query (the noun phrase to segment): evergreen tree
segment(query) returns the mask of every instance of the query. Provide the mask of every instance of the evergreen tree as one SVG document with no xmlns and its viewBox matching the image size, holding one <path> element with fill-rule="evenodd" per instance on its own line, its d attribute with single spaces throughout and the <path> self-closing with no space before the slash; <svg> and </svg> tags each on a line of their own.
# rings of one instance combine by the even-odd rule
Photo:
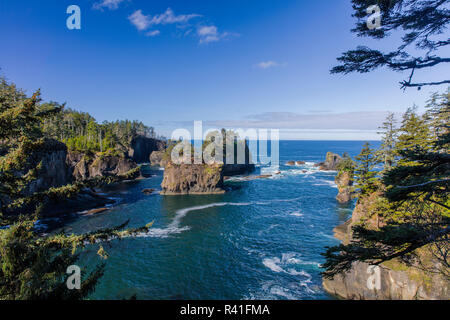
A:
<svg viewBox="0 0 450 320">
<path fill-rule="evenodd" d="M 324 276 L 330 278 L 339 273 L 349 270 L 355 261 L 364 261 L 368 263 L 378 265 L 384 262 L 397 258 L 408 264 L 422 262 L 416 253 L 418 249 L 426 248 L 434 259 L 430 271 L 439 273 L 450 278 L 450 216 L 449 189 L 450 165 L 450 123 L 448 118 L 442 117 L 448 110 L 448 95 L 433 107 L 435 112 L 429 114 L 428 123 L 438 123 L 439 131 L 431 127 L 434 132 L 440 132 L 436 139 L 424 142 L 428 137 L 422 127 L 423 120 L 409 110 L 404 117 L 402 146 L 398 151 L 399 162 L 383 175 L 380 193 L 385 192 L 379 195 L 365 214 L 383 216 L 384 224 L 376 228 L 367 226 L 363 223 L 354 226 L 352 240 L 349 244 L 328 248 L 324 255 L 326 259 Z"/>
<path fill-rule="evenodd" d="M 355 187 L 360 191 L 361 195 L 365 195 L 369 194 L 373 192 L 377 189 L 376 178 L 376 171 L 373 170 L 375 166 L 377 161 L 374 152 L 370 147 L 370 143 L 366 142 L 363 147 L 362 151 L 360 153 L 356 158 L 355 179 Z"/>
<path fill-rule="evenodd" d="M 430 149 L 433 141 L 429 126 L 427 122 L 424 117 L 418 115 L 416 111 L 418 107 L 408 108 L 407 112 L 403 115 L 403 119 L 402 124 L 399 130 L 399 134 L 397 143 L 395 147 L 396 153 L 398 154 L 402 152 L 402 150 L 412 150 L 416 148 L 420 148 L 426 150 Z"/>
<path fill-rule="evenodd" d="M 29 99 L 13 85 L 1 79 L 0 84 L 0 206 L 1 210 L 0 221 L 0 260 L 0 299 L 81 299 L 87 297 L 94 289 L 104 270 L 105 265 L 101 264 L 83 278 L 80 290 L 70 290 L 65 286 L 66 269 L 77 261 L 79 253 L 78 249 L 97 242 L 126 237 L 141 232 L 147 232 L 150 224 L 142 228 L 122 231 L 126 224 L 112 229 L 102 230 L 87 234 L 73 235 L 60 234 L 49 236 L 40 236 L 35 226 L 42 213 L 43 204 L 51 198 L 60 197 L 79 190 L 80 186 L 67 186 L 59 188 L 52 188 L 43 192 L 30 192 L 29 186 L 39 178 L 43 157 L 46 151 L 58 145 L 45 138 L 41 126 L 42 122 L 61 112 L 61 107 L 41 108 L 39 91 Z M 100 245 L 98 254 L 106 258 L 104 250 Z"/>
<path fill-rule="evenodd" d="M 395 115 L 393 113 L 389 113 L 385 121 L 380 128 L 382 131 L 378 133 L 381 134 L 381 142 L 382 142 L 380 150 L 377 151 L 377 155 L 379 162 L 384 163 L 384 170 L 388 170 L 394 165 L 395 161 L 395 147 L 397 140 L 397 132 Z"/>
<path fill-rule="evenodd" d="M 448 36 L 445 31 L 448 27 L 450 11 L 447 0 L 378 0 L 374 1 L 360 0 L 352 0 L 354 15 L 357 20 L 356 27 L 351 31 L 362 37 L 366 37 L 378 40 L 385 39 L 396 34 L 400 35 L 401 42 L 394 50 L 387 52 L 363 46 L 359 46 L 355 49 L 345 52 L 338 60 L 341 64 L 333 68 L 330 72 L 347 74 L 352 72 L 365 73 L 384 67 L 397 72 L 408 72 L 408 79 L 401 82 L 402 88 L 432 86 L 450 83 L 450 79 L 437 79 L 437 81 L 414 82 L 415 72 L 419 70 L 426 70 L 450 62 L 450 58 L 444 55 L 449 52 L 445 50 L 450 43 Z M 368 28 L 368 8 L 373 5 L 377 5 L 380 10 L 380 24 L 372 28 Z"/>
</svg>

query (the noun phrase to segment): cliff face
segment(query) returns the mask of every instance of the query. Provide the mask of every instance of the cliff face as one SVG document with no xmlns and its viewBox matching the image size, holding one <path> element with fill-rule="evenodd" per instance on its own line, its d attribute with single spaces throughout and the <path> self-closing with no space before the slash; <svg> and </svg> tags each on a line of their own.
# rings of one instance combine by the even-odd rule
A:
<svg viewBox="0 0 450 320">
<path fill-rule="evenodd" d="M 70 183 L 72 180 L 69 168 L 66 162 L 67 148 L 63 143 L 50 139 L 45 140 L 41 149 L 41 154 L 36 156 L 37 161 L 34 165 L 38 165 L 38 162 L 41 162 L 41 169 L 38 174 L 38 178 L 30 183 L 27 189 L 26 193 L 29 194 L 46 190 L 52 187 L 59 187 Z"/>
<path fill-rule="evenodd" d="M 153 151 L 150 156 L 150 163 L 152 166 L 156 166 L 165 167 L 167 163 L 167 162 L 165 159 L 165 151 Z"/>
<path fill-rule="evenodd" d="M 367 299 L 374 300 L 379 299 L 386 300 L 391 299 L 400 300 L 423 299 L 427 300 L 432 299 L 444 299 L 446 300 L 450 298 L 450 281 L 441 274 L 429 272 L 418 266 L 408 266 L 397 260 L 391 260 L 380 265 L 377 272 L 365 262 L 355 262 L 350 270 L 344 274 L 340 274 L 336 276 L 332 280 L 324 279 L 323 282 L 324 289 L 328 292 L 343 299 Z M 351 219 L 334 229 L 336 238 L 347 244 L 352 240 L 352 227 L 363 219 L 364 219 L 369 226 L 375 228 L 382 226 L 384 222 L 377 216 L 368 216 L 367 212 L 370 212 L 370 208 L 376 201 L 380 195 L 375 193 L 358 203 L 353 213 Z M 437 263 L 429 253 L 426 248 L 416 252 L 420 257 L 430 265 Z M 373 285 L 375 278 L 378 282 L 376 286 Z"/>
<path fill-rule="evenodd" d="M 162 195 L 174 195 L 197 194 L 220 194 L 225 192 L 223 188 L 223 169 L 222 165 L 210 165 L 200 164 L 202 165 L 186 164 L 177 165 L 170 163 L 168 163 L 165 168 L 164 177 L 162 184 Z"/>
<path fill-rule="evenodd" d="M 155 151 L 161 151 L 165 148 L 165 144 L 163 141 L 155 139 L 142 136 L 136 136 L 132 141 L 128 150 L 128 156 L 132 159 L 137 163 L 143 163 L 148 162 L 151 154 Z"/>
<path fill-rule="evenodd" d="M 224 177 L 227 176 L 240 175 L 254 171 L 255 169 L 254 165 L 229 165 L 215 164 L 211 165 L 203 164 L 199 165 L 191 164 L 186 164 L 176 165 L 170 162 L 168 162 L 165 166 L 164 178 L 162 184 L 162 190 L 161 194 L 166 195 L 204 194 L 221 194 L 225 192 L 223 185 Z"/>
<path fill-rule="evenodd" d="M 388 266 L 381 265 L 379 269 L 379 286 L 372 285 L 375 273 L 370 267 L 368 263 L 358 262 L 353 264 L 351 271 L 344 275 L 338 275 L 332 280 L 324 280 L 323 285 L 328 292 L 336 296 L 346 299 L 369 300 L 432 300 L 439 299 L 448 300 L 450 294 L 448 281 L 436 274 L 424 274 L 423 271 L 409 269 L 397 263 L 398 269 L 393 269 L 389 263 Z"/>
<path fill-rule="evenodd" d="M 70 152 L 67 157 L 67 163 L 71 169 L 71 173 L 74 179 L 74 180 L 81 181 L 97 177 L 103 177 L 123 174 L 137 167 L 137 164 L 131 159 L 123 157 L 107 155 L 87 155 L 79 153 L 74 153 Z"/>
<path fill-rule="evenodd" d="M 343 171 L 336 176 L 335 181 L 335 182 L 338 187 L 339 192 L 336 198 L 337 201 L 341 203 L 345 203 L 349 202 L 352 198 L 352 192 L 353 178 L 352 180 L 353 172 Z"/>
</svg>

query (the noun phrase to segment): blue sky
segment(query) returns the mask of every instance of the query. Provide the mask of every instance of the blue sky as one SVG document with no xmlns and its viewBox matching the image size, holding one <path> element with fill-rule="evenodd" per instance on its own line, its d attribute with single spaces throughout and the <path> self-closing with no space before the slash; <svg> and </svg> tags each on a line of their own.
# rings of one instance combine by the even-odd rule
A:
<svg viewBox="0 0 450 320">
<path fill-rule="evenodd" d="M 192 126 L 194 120 L 204 120 L 205 127 L 258 128 L 280 128 L 282 139 L 375 139 L 377 128 L 387 111 L 402 112 L 415 103 L 422 107 L 431 91 L 446 88 L 401 91 L 398 84 L 407 75 L 381 70 L 368 74 L 330 75 L 329 70 L 342 52 L 364 43 L 379 48 L 388 48 L 395 43 L 391 41 L 379 42 L 358 38 L 350 32 L 354 23 L 350 0 L 301 1 L 297 0 L 216 0 L 145 1 L 141 0 L 66 0 L 43 1 L 0 1 L 0 66 L 2 74 L 30 93 L 41 87 L 44 99 L 67 103 L 68 107 L 91 113 L 97 120 L 136 119 L 153 126 L 162 134 L 169 135 L 173 129 Z M 81 8 L 81 30 L 67 30 L 67 7 L 73 3 Z M 436 68 L 417 74 L 420 79 L 441 78 L 450 70 Z"/>
</svg>

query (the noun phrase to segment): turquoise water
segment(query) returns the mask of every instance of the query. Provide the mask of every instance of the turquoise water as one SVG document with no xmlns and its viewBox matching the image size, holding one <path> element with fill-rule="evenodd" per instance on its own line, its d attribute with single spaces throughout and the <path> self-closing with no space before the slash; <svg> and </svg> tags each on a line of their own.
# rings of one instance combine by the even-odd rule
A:
<svg viewBox="0 0 450 320">
<path fill-rule="evenodd" d="M 323 161 L 327 151 L 339 153 L 347 152 L 354 157 L 359 152 L 364 142 L 282 141 L 280 145 L 280 164 L 290 160 L 308 161 L 307 165 L 296 167 L 280 166 L 281 174 L 274 178 L 240 182 L 238 177 L 227 182 L 234 190 L 222 195 L 164 197 L 157 194 L 146 196 L 140 192 L 145 188 L 159 189 L 164 171 L 152 170 L 155 176 L 145 180 L 127 183 L 110 188 L 107 193 L 119 202 L 111 211 L 89 217 L 83 216 L 75 219 L 65 227 L 71 231 L 82 232 L 118 225 L 129 219 L 132 227 L 141 226 L 154 220 L 154 226 L 149 234 L 111 242 L 103 246 L 109 255 L 106 272 L 91 298 L 98 299 L 123 299 L 136 295 L 138 299 L 332 299 L 321 286 L 320 265 L 324 261 L 320 254 L 324 251 L 324 247 L 339 244 L 333 237 L 333 228 L 342 223 L 350 217 L 353 205 L 339 205 L 335 199 L 337 189 L 334 183 L 334 172 L 321 172 L 312 166 L 313 162 Z M 82 257 L 80 264 L 88 268 L 99 261 L 92 246 Z M 262 173 L 269 172 L 270 168 L 257 168 Z"/>
</svg>

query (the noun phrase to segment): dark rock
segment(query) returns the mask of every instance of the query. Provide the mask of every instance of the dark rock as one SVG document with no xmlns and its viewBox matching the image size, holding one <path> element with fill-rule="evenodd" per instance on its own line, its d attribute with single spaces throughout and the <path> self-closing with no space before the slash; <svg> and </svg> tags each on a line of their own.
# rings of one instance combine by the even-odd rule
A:
<svg viewBox="0 0 450 320">
<path fill-rule="evenodd" d="M 60 187 L 68 184 L 72 182 L 72 180 L 69 168 L 66 162 L 67 151 L 67 147 L 62 143 L 52 139 L 46 139 L 43 144 L 41 154 L 35 158 L 40 160 L 41 170 L 39 171 L 37 179 L 31 182 L 26 189 L 26 194 L 30 194 L 47 190 L 53 187 Z M 34 164 L 38 166 L 38 163 Z"/>
<path fill-rule="evenodd" d="M 314 167 L 321 167 L 326 163 L 322 162 L 319 162 L 321 163 L 316 163 L 315 162 Z"/>
<path fill-rule="evenodd" d="M 101 156 L 96 158 L 89 167 L 89 175 L 91 178 L 96 177 L 103 177 L 108 176 L 121 175 L 126 173 L 133 169 L 137 168 L 137 164 L 131 159 L 115 156 Z"/>
<path fill-rule="evenodd" d="M 296 164 L 297 166 L 304 165 L 307 163 L 305 161 L 296 161 Z"/>
<path fill-rule="evenodd" d="M 242 175 L 254 172 L 256 168 L 254 164 L 225 164 L 223 167 L 223 175 L 226 176 L 231 176 Z"/>
<path fill-rule="evenodd" d="M 320 170 L 329 171 L 334 171 L 338 169 L 338 166 L 341 161 L 342 161 L 342 157 L 338 155 L 331 152 L 328 152 L 326 156 L 326 160 L 325 162 L 320 164 L 319 168 Z"/>
<path fill-rule="evenodd" d="M 166 163 L 166 162 L 164 159 L 165 151 L 153 151 L 150 156 L 150 162 L 151 166 L 156 166 L 165 167 Z"/>
<path fill-rule="evenodd" d="M 154 193 L 155 191 L 155 189 L 146 189 L 142 190 L 142 193 L 146 195 L 149 195 Z"/>
<path fill-rule="evenodd" d="M 123 156 L 113 155 L 99 155 L 70 152 L 67 156 L 66 161 L 70 168 L 74 180 L 79 181 L 87 180 L 91 178 L 112 176 L 125 174 L 131 170 L 137 168 L 137 164 L 131 159 Z"/>
<path fill-rule="evenodd" d="M 45 205 L 42 211 L 44 217 L 49 217 L 58 216 L 71 213 L 84 211 L 97 208 L 102 208 L 109 204 L 113 204 L 115 201 L 102 196 L 96 194 L 88 190 L 84 190 L 78 194 L 73 196 L 69 198 L 61 199 L 57 199 Z"/>
<path fill-rule="evenodd" d="M 145 136 L 136 136 L 131 142 L 130 147 L 128 150 L 128 155 L 137 163 L 143 163 L 148 162 L 151 154 L 155 151 L 160 151 L 164 150 L 165 146 L 165 142 L 157 139 L 144 137 Z"/>
<path fill-rule="evenodd" d="M 295 165 L 295 161 L 289 161 L 285 163 L 287 164 L 285 165 L 290 166 L 294 166 Z"/>
</svg>

